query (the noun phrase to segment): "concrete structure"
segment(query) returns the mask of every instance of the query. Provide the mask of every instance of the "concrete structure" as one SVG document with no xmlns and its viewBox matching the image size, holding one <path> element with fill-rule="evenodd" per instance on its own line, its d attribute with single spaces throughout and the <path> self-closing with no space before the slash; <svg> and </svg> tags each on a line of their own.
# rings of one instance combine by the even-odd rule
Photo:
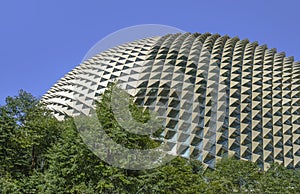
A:
<svg viewBox="0 0 300 194">
<path fill-rule="evenodd" d="M 53 112 L 58 119 L 63 119 L 65 115 L 89 114 L 94 101 L 105 89 L 109 83 L 118 80 L 126 91 L 135 97 L 135 102 L 143 106 L 152 107 L 162 115 L 166 127 L 164 134 L 167 142 L 176 153 L 185 157 L 194 157 L 212 167 L 217 159 L 229 154 L 234 154 L 240 159 L 253 161 L 265 168 L 272 162 L 277 162 L 291 168 L 300 168 L 300 62 L 294 62 L 293 57 L 285 57 L 285 53 L 277 53 L 275 49 L 269 49 L 264 45 L 260 46 L 256 42 L 212 34 L 177 34 L 148 38 L 124 44 L 101 53 L 84 62 L 62 78 L 41 98 Z"/>
</svg>

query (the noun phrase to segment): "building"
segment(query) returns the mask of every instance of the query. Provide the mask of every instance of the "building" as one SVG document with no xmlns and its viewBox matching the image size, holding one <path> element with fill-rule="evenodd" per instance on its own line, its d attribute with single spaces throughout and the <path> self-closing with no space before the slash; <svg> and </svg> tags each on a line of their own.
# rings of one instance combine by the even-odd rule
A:
<svg viewBox="0 0 300 194">
<path fill-rule="evenodd" d="M 289 168 L 300 168 L 300 62 L 294 62 L 293 57 L 285 57 L 285 53 L 277 53 L 275 49 L 268 49 L 266 45 L 258 45 L 258 43 L 216 34 L 194 34 L 187 33 L 183 34 L 171 34 L 161 37 L 152 37 L 120 45 L 99 54 L 81 64 L 62 78 L 41 98 L 53 112 L 58 119 L 63 119 L 65 115 L 75 116 L 82 113 L 88 115 L 93 105 L 94 100 L 102 93 L 110 82 L 117 80 L 128 93 L 135 97 L 135 102 L 142 106 L 151 107 L 162 114 L 166 128 L 164 134 L 167 142 L 177 154 L 186 157 L 194 157 L 209 166 L 213 167 L 217 159 L 227 155 L 234 155 L 243 160 L 251 160 L 266 169 L 271 162 L 277 162 Z"/>
</svg>

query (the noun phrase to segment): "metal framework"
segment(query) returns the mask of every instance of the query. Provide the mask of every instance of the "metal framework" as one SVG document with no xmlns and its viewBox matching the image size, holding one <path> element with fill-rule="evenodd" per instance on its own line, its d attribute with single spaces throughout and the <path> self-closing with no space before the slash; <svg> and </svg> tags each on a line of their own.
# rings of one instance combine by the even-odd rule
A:
<svg viewBox="0 0 300 194">
<path fill-rule="evenodd" d="M 255 162 L 265 169 L 272 162 L 277 162 L 289 168 L 300 168 L 300 62 L 294 62 L 293 57 L 285 57 L 285 53 L 277 53 L 275 49 L 268 49 L 266 45 L 260 45 L 236 38 L 214 34 L 186 34 L 171 34 L 161 37 L 148 38 L 124 44 L 101 53 L 84 62 L 62 78 L 43 96 L 42 100 L 58 119 L 63 119 L 65 115 L 74 116 L 82 113 L 88 115 L 94 104 L 94 100 L 103 92 L 110 82 L 118 80 L 126 91 L 134 97 L 137 104 L 146 107 L 151 107 L 160 114 L 164 121 L 165 129 L 163 133 L 172 152 L 185 157 L 195 157 L 206 165 L 213 167 L 217 159 L 227 155 L 234 155 L 241 159 Z"/>
</svg>

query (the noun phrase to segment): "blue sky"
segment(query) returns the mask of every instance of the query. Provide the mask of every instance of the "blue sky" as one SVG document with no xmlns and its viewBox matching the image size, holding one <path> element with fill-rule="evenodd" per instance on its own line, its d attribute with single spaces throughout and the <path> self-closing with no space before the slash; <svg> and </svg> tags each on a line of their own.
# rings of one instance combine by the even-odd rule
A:
<svg viewBox="0 0 300 194">
<path fill-rule="evenodd" d="M 134 25 L 147 24 L 162 24 L 176 27 L 185 31 L 202 33 L 206 32 L 219 33 L 223 35 L 238 36 L 242 39 L 247 38 L 251 41 L 257 41 L 261 44 L 268 44 L 269 48 L 276 47 L 278 52 L 285 51 L 288 56 L 295 56 L 296 61 L 300 59 L 300 15 L 299 11 L 300 1 L 280 1 L 254 0 L 250 1 L 232 0 L 209 1 L 193 0 L 178 1 L 164 0 L 139 1 L 135 0 L 118 1 L 82 0 L 28 0 L 24 1 L 18 0 L 0 0 L 0 65 L 1 69 L 0 80 L 0 104 L 4 104 L 5 97 L 17 95 L 19 89 L 23 89 L 38 97 L 42 96 L 59 78 L 79 64 L 89 49 L 97 42 L 109 34 L 120 29 Z"/>
</svg>

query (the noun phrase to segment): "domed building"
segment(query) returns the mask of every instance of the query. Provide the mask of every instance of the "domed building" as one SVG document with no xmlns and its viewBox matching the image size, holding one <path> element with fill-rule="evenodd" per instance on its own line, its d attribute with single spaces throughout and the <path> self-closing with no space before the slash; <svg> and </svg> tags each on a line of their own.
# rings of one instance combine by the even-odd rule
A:
<svg viewBox="0 0 300 194">
<path fill-rule="evenodd" d="M 160 37 L 151 37 L 120 45 L 98 54 L 82 63 L 62 78 L 43 96 L 42 100 L 58 119 L 64 119 L 65 115 L 74 116 L 81 114 L 89 115 L 94 106 L 94 102 L 107 87 L 109 83 L 117 81 L 125 91 L 134 97 L 136 103 L 141 106 L 150 108 L 158 112 L 163 120 L 165 128 L 163 134 L 167 143 L 179 156 L 196 158 L 208 166 L 213 167 L 217 159 L 227 155 L 234 155 L 240 159 L 252 161 L 264 168 L 268 167 L 269 163 L 277 162 L 289 168 L 300 168 L 300 63 L 294 61 L 292 57 L 286 57 L 284 53 L 277 53 L 275 49 L 269 49 L 264 45 L 217 34 L 194 34 L 186 33 L 184 34 L 171 34 Z"/>
</svg>

